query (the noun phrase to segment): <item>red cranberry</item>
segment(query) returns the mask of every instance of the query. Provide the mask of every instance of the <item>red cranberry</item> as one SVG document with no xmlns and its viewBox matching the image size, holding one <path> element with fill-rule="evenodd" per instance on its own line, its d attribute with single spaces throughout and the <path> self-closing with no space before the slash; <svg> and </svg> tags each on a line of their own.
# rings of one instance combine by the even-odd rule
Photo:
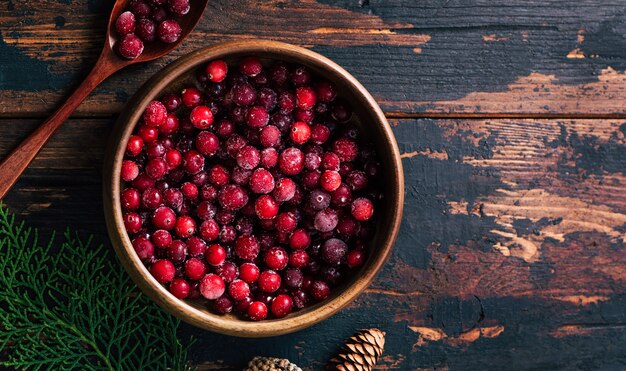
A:
<svg viewBox="0 0 626 371">
<path fill-rule="evenodd" d="M 357 220 L 361 221 L 365 221 L 369 220 L 372 216 L 374 212 L 374 207 L 372 202 L 369 199 L 361 197 L 363 198 L 358 198 L 353 201 L 351 207 L 351 212 L 353 217 Z"/>
<path fill-rule="evenodd" d="M 298 86 L 308 84 L 311 78 L 311 74 L 309 70 L 305 67 L 303 66 L 297 66 L 292 72 L 290 77 L 293 84 Z"/>
<path fill-rule="evenodd" d="M 132 242 L 133 247 L 139 258 L 143 261 L 147 261 L 154 257 L 154 246 L 150 240 L 144 237 L 136 237 Z"/>
<path fill-rule="evenodd" d="M 237 163 L 241 168 L 248 170 L 252 170 L 257 167 L 260 161 L 260 154 L 258 150 L 253 146 L 247 145 L 239 150 L 236 157 Z"/>
<path fill-rule="evenodd" d="M 171 282 L 175 275 L 175 268 L 172 262 L 168 260 L 157 260 L 150 268 L 150 272 L 155 278 L 155 279 L 161 283 L 166 283 Z"/>
<path fill-rule="evenodd" d="M 321 164 L 321 158 L 317 153 L 311 152 L 307 152 L 305 155 L 305 162 L 304 160 L 305 167 L 309 170 L 317 170 Z"/>
<path fill-rule="evenodd" d="M 214 60 L 207 65 L 206 69 L 206 73 L 209 79 L 213 82 L 220 82 L 225 79 L 228 72 L 228 67 L 226 63 L 222 60 Z"/>
<path fill-rule="evenodd" d="M 271 123 L 278 128 L 281 132 L 282 133 L 287 133 L 289 130 L 293 121 L 292 116 L 288 114 L 280 113 L 282 112 L 278 112 L 271 116 Z"/>
<path fill-rule="evenodd" d="M 309 139 L 311 135 L 311 131 L 309 125 L 304 122 L 299 121 L 294 123 L 291 128 L 290 135 L 293 142 L 297 144 L 302 144 L 306 143 Z"/>
<path fill-rule="evenodd" d="M 199 287 L 202 295 L 204 298 L 211 300 L 219 298 L 225 291 L 225 284 L 222 278 L 221 278 L 215 274 L 211 273 L 207 274 L 201 279 Z"/>
<path fill-rule="evenodd" d="M 173 295 L 179 299 L 186 299 L 189 294 L 191 288 L 188 282 L 181 278 L 174 278 L 170 284 L 169 290 Z"/>
<path fill-rule="evenodd" d="M 230 175 L 225 167 L 221 165 L 215 165 L 210 169 L 208 174 L 209 176 L 209 180 L 214 186 L 219 187 L 223 187 L 228 183 L 230 179 Z"/>
<path fill-rule="evenodd" d="M 255 282 L 259 279 L 260 272 L 259 268 L 253 263 L 243 263 L 240 267 L 240 279 L 250 284 Z"/>
<path fill-rule="evenodd" d="M 191 112 L 189 117 L 192 125 L 198 129 L 203 130 L 208 128 L 212 125 L 213 121 L 213 114 L 208 106 L 196 106 Z"/>
<path fill-rule="evenodd" d="M 234 158 L 242 148 L 246 146 L 246 140 L 242 137 L 236 134 L 230 136 L 226 142 L 226 147 L 225 147 L 229 155 Z"/>
<path fill-rule="evenodd" d="M 298 229 L 290 236 L 289 244 L 292 249 L 298 250 L 302 250 L 307 248 L 311 244 L 311 239 L 309 233 L 304 229 Z"/>
<path fill-rule="evenodd" d="M 328 170 L 321 174 L 320 183 L 321 187 L 327 191 L 331 192 L 337 189 L 341 184 L 341 175 L 336 171 Z"/>
<path fill-rule="evenodd" d="M 293 306 L 293 302 L 291 296 L 285 294 L 281 294 L 276 297 L 273 301 L 271 305 L 271 311 L 275 318 L 282 318 L 291 313 Z"/>
<path fill-rule="evenodd" d="M 181 165 L 183 160 L 182 154 L 178 151 L 174 149 L 167 149 L 165 155 L 165 161 L 168 166 L 169 170 L 174 169 Z"/>
<path fill-rule="evenodd" d="M 311 141 L 316 144 L 320 144 L 319 145 L 323 144 L 329 139 L 330 135 L 330 130 L 327 126 L 320 124 L 315 124 L 311 126 Z"/>
<path fill-rule="evenodd" d="M 168 259 L 175 263 L 181 263 L 185 260 L 187 253 L 187 249 L 186 245 L 183 241 L 179 240 L 174 240 L 170 245 L 167 251 L 167 255 Z"/>
<path fill-rule="evenodd" d="M 331 202 L 333 206 L 344 207 L 352 202 L 352 193 L 349 187 L 345 184 L 341 184 L 331 195 Z"/>
<path fill-rule="evenodd" d="M 332 146 L 334 154 L 335 152 L 341 161 L 354 161 L 358 155 L 358 147 L 356 143 L 352 140 L 345 138 L 340 138 L 335 141 Z"/>
<path fill-rule="evenodd" d="M 258 255 L 260 251 L 260 247 L 258 241 L 254 236 L 248 235 L 241 235 L 236 241 L 234 249 L 235 254 L 240 258 L 244 260 L 251 260 L 255 259 Z"/>
<path fill-rule="evenodd" d="M 327 81 L 319 81 L 316 87 L 316 92 L 318 99 L 322 102 L 329 103 L 334 100 L 336 96 L 336 92 L 335 88 L 333 84 Z"/>
<path fill-rule="evenodd" d="M 265 149 L 261 151 L 260 156 L 261 156 L 260 160 L 260 164 L 264 167 L 267 168 L 271 168 L 275 167 L 278 162 L 278 151 L 274 148 L 265 148 Z"/>
<path fill-rule="evenodd" d="M 345 216 L 340 219 L 336 228 L 337 232 L 341 235 L 347 237 L 355 236 L 359 232 L 360 228 L 360 223 L 353 218 L 349 216 Z"/>
<path fill-rule="evenodd" d="M 183 166 L 186 172 L 190 174 L 195 174 L 201 171 L 204 167 L 205 160 L 204 156 L 200 153 L 194 150 L 190 150 L 184 154 L 183 161 Z"/>
<path fill-rule="evenodd" d="M 133 188 L 127 188 L 122 192 L 121 197 L 122 207 L 126 210 L 135 210 L 139 208 L 140 204 L 141 198 L 140 194 L 138 190 Z"/>
<path fill-rule="evenodd" d="M 160 191 L 155 188 L 148 188 L 143 192 L 142 196 L 142 200 L 143 206 L 149 209 L 155 209 L 162 204 L 162 195 Z"/>
<path fill-rule="evenodd" d="M 190 8 L 190 1 L 188 0 L 169 0 L 167 1 L 168 9 L 173 15 L 181 16 L 185 15 L 189 12 Z"/>
<path fill-rule="evenodd" d="M 256 92 L 254 88 L 250 84 L 246 83 L 236 83 L 231 89 L 229 94 L 231 95 L 234 103 L 240 106 L 249 106 L 253 104 L 256 99 Z"/>
<path fill-rule="evenodd" d="M 197 186 L 193 183 L 189 182 L 186 182 L 181 185 L 180 189 L 184 197 L 188 200 L 196 200 L 199 194 L 199 191 Z"/>
<path fill-rule="evenodd" d="M 158 129 L 153 127 L 149 127 L 144 125 L 138 129 L 138 134 L 146 144 L 154 141 L 157 140 L 158 136 Z"/>
<path fill-rule="evenodd" d="M 172 189 L 170 188 L 164 192 L 164 198 L 165 204 L 173 209 L 178 210 L 182 206 L 183 202 L 183 197 L 182 192 L 176 189 Z"/>
<path fill-rule="evenodd" d="M 131 135 L 128 141 L 126 150 L 126 154 L 133 157 L 139 155 L 141 152 L 143 148 L 144 142 L 141 136 L 135 135 Z"/>
<path fill-rule="evenodd" d="M 273 192 L 274 199 L 279 202 L 283 202 L 291 200 L 294 196 L 296 192 L 296 184 L 292 179 L 288 178 L 280 178 L 276 183 L 275 188 Z"/>
<path fill-rule="evenodd" d="M 258 281 L 258 286 L 261 291 L 269 293 L 272 293 L 278 290 L 281 284 L 281 278 L 279 274 L 272 270 L 267 270 L 260 273 Z"/>
<path fill-rule="evenodd" d="M 220 191 L 218 195 L 218 199 L 221 206 L 228 210 L 237 210 L 243 207 L 248 201 L 248 197 L 244 189 L 237 185 L 230 184 L 223 187 Z"/>
<path fill-rule="evenodd" d="M 263 88 L 259 90 L 257 98 L 257 104 L 263 107 L 267 112 L 272 111 L 276 107 L 277 103 L 277 95 L 275 91 L 269 88 Z"/>
<path fill-rule="evenodd" d="M 196 225 L 194 219 L 188 216 L 183 215 L 177 218 L 174 229 L 177 235 L 182 238 L 186 238 L 190 237 L 195 233 Z"/>
<path fill-rule="evenodd" d="M 240 72 L 245 75 L 251 77 L 258 75 L 262 71 L 263 67 L 261 62 L 259 58 L 254 56 L 250 56 L 244 58 L 240 63 Z"/>
<path fill-rule="evenodd" d="M 142 192 L 146 190 L 155 186 L 155 180 L 150 178 L 146 175 L 144 174 L 140 174 L 132 183 L 133 187 L 137 189 Z M 143 194 L 142 196 L 142 202 L 143 200 Z"/>
<path fill-rule="evenodd" d="M 139 168 L 137 164 L 131 160 L 124 160 L 122 163 L 121 171 L 120 175 L 122 179 L 122 180 L 127 181 L 129 182 L 134 180 L 139 174 Z"/>
<path fill-rule="evenodd" d="M 332 238 L 324 242 L 321 249 L 321 254 L 322 258 L 327 264 L 334 265 L 339 265 L 344 259 L 347 253 L 348 249 L 347 245 L 341 240 L 336 238 Z"/>
<path fill-rule="evenodd" d="M 350 186 L 354 190 L 358 190 L 356 191 L 362 190 L 366 188 L 368 184 L 368 179 L 367 175 L 362 171 L 356 170 L 349 173 L 347 177 L 346 181 Z"/>
<path fill-rule="evenodd" d="M 224 244 L 230 244 L 234 242 L 237 237 L 237 233 L 235 228 L 233 226 L 225 225 L 227 226 L 223 226 L 219 233 L 219 240 Z"/>
<path fill-rule="evenodd" d="M 135 32 L 140 39 L 147 43 L 152 42 L 156 39 L 156 33 L 157 35 L 156 29 L 157 27 L 154 21 L 146 18 L 141 18 L 137 23 Z"/>
<path fill-rule="evenodd" d="M 129 59 L 135 59 L 143 52 L 144 48 L 143 42 L 140 38 L 133 34 L 127 34 L 122 37 L 119 42 L 118 50 L 120 55 L 124 58 Z"/>
<path fill-rule="evenodd" d="M 339 158 L 336 154 L 329 152 L 322 154 L 321 159 L 321 166 L 323 170 L 327 170 L 338 171 L 340 166 L 340 160 Z"/>
<path fill-rule="evenodd" d="M 182 104 L 188 108 L 192 108 L 200 104 L 202 97 L 201 92 L 197 88 L 193 87 L 189 87 L 182 90 L 181 95 Z"/>
<path fill-rule="evenodd" d="M 222 314 L 230 313 L 233 309 L 235 304 L 232 299 L 225 295 L 223 295 L 218 298 L 217 298 L 213 304 L 213 308 L 217 313 Z"/>
<path fill-rule="evenodd" d="M 296 175 L 300 173 L 303 169 L 304 165 L 304 155 L 298 148 L 292 147 L 286 149 L 280 154 L 279 159 L 279 166 L 282 172 L 287 175 Z"/>
<path fill-rule="evenodd" d="M 169 230 L 173 228 L 176 223 L 176 215 L 174 211 L 170 208 L 166 206 L 162 206 L 157 208 L 154 213 L 152 217 L 152 223 L 156 228 L 160 229 Z"/>
<path fill-rule="evenodd" d="M 299 289 L 299 290 L 294 291 L 292 295 L 293 304 L 295 308 L 301 309 L 305 307 L 308 301 L 308 294 L 303 290 Z"/>
<path fill-rule="evenodd" d="M 276 230 L 283 232 L 291 232 L 295 230 L 297 226 L 298 222 L 296 218 L 293 213 L 287 212 L 283 212 L 277 215 L 276 222 Z"/>
<path fill-rule="evenodd" d="M 251 174 L 249 184 L 251 189 L 254 193 L 261 194 L 268 194 L 273 190 L 275 185 L 274 178 L 270 172 L 265 169 L 260 168 L 256 170 Z"/>
<path fill-rule="evenodd" d="M 320 270 L 319 277 L 329 285 L 336 285 L 341 280 L 343 275 L 337 267 L 333 266 L 323 266 Z"/>
<path fill-rule="evenodd" d="M 243 300 L 250 295 L 250 286 L 244 281 L 239 279 L 235 280 L 229 285 L 228 290 L 229 295 L 235 300 L 238 301 Z"/>
<path fill-rule="evenodd" d="M 357 249 L 350 251 L 347 255 L 346 259 L 346 263 L 349 268 L 355 268 L 359 267 L 363 265 L 365 261 L 365 255 L 364 251 L 359 249 Z"/>
<path fill-rule="evenodd" d="M 326 299 L 328 297 L 330 293 L 330 289 L 328 285 L 324 282 L 319 280 L 317 280 L 312 283 L 310 289 L 309 287 L 309 292 L 312 298 L 317 301 L 321 301 Z"/>
<path fill-rule="evenodd" d="M 207 268 L 205 263 L 201 259 L 197 258 L 189 258 L 185 263 L 185 274 L 189 279 L 194 280 L 198 280 L 204 276 L 206 272 Z"/>
<path fill-rule="evenodd" d="M 299 108 L 304 110 L 308 110 L 314 107 L 316 103 L 317 99 L 316 93 L 312 88 L 308 87 L 300 87 L 296 89 L 296 104 Z"/>
<path fill-rule="evenodd" d="M 304 250 L 295 250 L 290 254 L 289 261 L 289 266 L 296 268 L 302 268 L 306 267 L 309 262 L 309 257 L 308 253 Z"/>
<path fill-rule="evenodd" d="M 268 311 L 265 303 L 257 301 L 253 301 L 255 302 L 250 303 L 247 310 L 247 313 L 250 319 L 255 321 L 259 321 L 265 319 L 267 316 Z"/>
<path fill-rule="evenodd" d="M 146 17 L 150 14 L 151 9 L 150 5 L 146 2 L 142 0 L 132 0 L 129 4 L 130 11 L 137 17 L 139 18 Z"/>
<path fill-rule="evenodd" d="M 279 247 L 273 247 L 266 251 L 265 254 L 264 261 L 268 268 L 274 270 L 282 270 L 287 266 L 288 262 L 288 254 L 283 248 Z"/>
<path fill-rule="evenodd" d="M 279 208 L 278 203 L 274 200 L 272 196 L 268 195 L 263 195 L 256 199 L 255 206 L 255 211 L 257 215 L 260 219 L 273 219 L 277 215 Z"/>
<path fill-rule="evenodd" d="M 220 265 L 215 268 L 215 273 L 222 278 L 224 282 L 229 283 L 233 281 L 237 278 L 239 274 L 239 270 L 235 264 L 229 261 L 227 261 Z"/>
<path fill-rule="evenodd" d="M 294 289 L 300 288 L 302 285 L 303 275 L 300 269 L 294 268 L 290 268 L 284 271 L 283 280 L 288 287 Z"/>
<path fill-rule="evenodd" d="M 133 13 L 129 11 L 127 11 L 120 14 L 115 23 L 116 31 L 121 35 L 132 34 L 135 30 L 135 17 Z"/>
<path fill-rule="evenodd" d="M 180 24 L 176 21 L 172 19 L 168 19 L 163 21 L 159 24 L 157 32 L 158 34 L 159 40 L 165 43 L 173 43 L 177 42 L 181 35 L 182 31 Z"/>
<path fill-rule="evenodd" d="M 213 266 L 218 266 L 224 263 L 226 256 L 226 251 L 221 245 L 217 244 L 213 244 L 208 247 L 205 253 L 205 258 L 208 263 Z M 239 299 L 234 298 L 238 301 Z"/>
<path fill-rule="evenodd" d="M 340 168 L 339 171 L 338 171 L 342 178 L 347 177 L 349 173 L 353 171 L 355 166 L 354 165 L 353 163 L 349 162 L 343 162 L 340 164 Z"/>
<path fill-rule="evenodd" d="M 296 105 L 296 99 L 294 95 L 290 92 L 288 91 L 284 91 L 279 94 L 277 101 L 278 106 L 281 110 L 282 112 L 289 113 L 293 111 L 295 109 Z"/>
<path fill-rule="evenodd" d="M 294 116 L 296 121 L 300 121 L 308 123 L 310 123 L 314 120 L 315 114 L 313 110 L 309 110 L 297 109 L 295 112 Z"/>
<path fill-rule="evenodd" d="M 265 147 L 274 147 L 280 145 L 280 140 L 281 132 L 275 125 L 269 125 L 264 127 L 261 131 L 260 136 L 260 143 Z"/>
<path fill-rule="evenodd" d="M 247 314 L 248 309 L 253 300 L 251 296 L 248 297 L 240 301 L 236 302 L 234 309 L 237 312 L 243 314 Z"/>
<path fill-rule="evenodd" d="M 186 244 L 188 252 L 191 257 L 200 257 L 204 255 L 206 250 L 207 250 L 207 244 L 200 238 L 195 236 L 191 236 L 187 241 Z"/>
<path fill-rule="evenodd" d="M 336 226 L 338 222 L 338 217 L 337 212 L 330 208 L 320 211 L 315 215 L 314 224 L 314 228 L 321 232 L 329 232 L 333 230 Z"/>
<path fill-rule="evenodd" d="M 267 111 L 263 107 L 259 106 L 255 106 L 250 108 L 247 114 L 247 121 L 248 125 L 252 128 L 259 128 L 263 127 L 267 125 L 269 121 L 269 115 Z"/>
<path fill-rule="evenodd" d="M 154 158 L 149 161 L 145 168 L 145 172 L 150 178 L 157 179 L 161 179 L 166 173 L 169 167 L 167 163 L 161 158 Z"/>
<path fill-rule="evenodd" d="M 140 215 L 134 212 L 128 212 L 123 215 L 123 217 L 125 228 L 128 233 L 137 233 L 141 230 L 142 226 L 142 221 Z"/>
<path fill-rule="evenodd" d="M 269 71 L 269 75 L 274 84 L 278 86 L 282 86 L 288 81 L 289 77 L 289 71 L 287 65 L 283 61 L 278 61 L 271 66 L 270 65 Z"/>
</svg>

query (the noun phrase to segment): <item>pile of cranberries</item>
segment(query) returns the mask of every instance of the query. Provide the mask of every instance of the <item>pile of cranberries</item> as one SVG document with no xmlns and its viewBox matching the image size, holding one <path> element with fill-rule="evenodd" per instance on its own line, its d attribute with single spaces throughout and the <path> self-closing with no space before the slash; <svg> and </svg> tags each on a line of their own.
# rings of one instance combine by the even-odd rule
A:
<svg viewBox="0 0 626 371">
<path fill-rule="evenodd" d="M 120 38 L 117 44 L 117 52 L 123 57 L 129 59 L 134 59 L 141 55 L 144 49 L 144 43 L 151 43 L 158 40 L 164 43 L 174 43 L 180 39 L 182 30 L 180 25 L 175 18 L 186 15 L 190 9 L 190 0 L 131 0 L 127 11 L 123 12 L 117 19 L 115 23 L 115 30 L 119 34 Z"/>
<path fill-rule="evenodd" d="M 279 318 L 310 303 L 326 300 L 332 288 L 364 263 L 367 254 L 365 241 L 371 239 L 374 229 L 375 206 L 382 198 L 380 164 L 371 146 L 363 143 L 353 122 L 350 105 L 338 96 L 334 85 L 313 75 L 307 68 L 278 61 L 266 66 L 253 56 L 231 65 L 216 59 L 196 72 L 196 82 L 176 94 L 169 94 L 149 103 L 135 132 L 129 139 L 121 169 L 122 187 L 121 200 L 125 226 L 136 252 L 154 277 L 179 299 L 205 298 L 216 313 L 237 312 L 253 320 L 263 320 L 269 315 Z"/>
</svg>

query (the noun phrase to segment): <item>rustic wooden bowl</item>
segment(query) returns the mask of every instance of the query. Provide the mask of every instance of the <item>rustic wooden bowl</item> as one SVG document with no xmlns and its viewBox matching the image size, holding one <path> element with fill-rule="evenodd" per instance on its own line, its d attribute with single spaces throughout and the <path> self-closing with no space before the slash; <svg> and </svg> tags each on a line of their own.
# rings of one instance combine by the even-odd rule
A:
<svg viewBox="0 0 626 371">
<path fill-rule="evenodd" d="M 261 337 L 281 335 L 306 328 L 329 317 L 353 301 L 372 281 L 387 259 L 396 240 L 401 220 L 404 196 L 404 180 L 400 155 L 391 128 L 377 103 L 362 85 L 345 70 L 330 60 L 312 51 L 288 44 L 262 40 L 248 40 L 224 43 L 197 50 L 177 60 L 159 72 L 142 86 L 126 106 L 119 118 L 112 136 L 104 169 L 104 211 L 111 241 L 123 265 L 140 288 L 160 306 L 184 321 L 205 329 L 229 335 L 248 337 Z M 127 141 L 147 104 L 167 91 L 178 88 L 187 81 L 191 81 L 194 70 L 208 61 L 218 58 L 227 60 L 240 58 L 247 55 L 255 55 L 259 57 L 303 64 L 319 75 L 324 76 L 337 85 L 338 93 L 352 103 L 355 114 L 353 120 L 374 143 L 382 164 L 385 181 L 385 201 L 382 209 L 377 209 L 378 219 L 375 235 L 371 242 L 368 259 L 362 268 L 341 286 L 334 289 L 330 297 L 325 301 L 293 313 L 282 319 L 271 319 L 259 322 L 242 320 L 233 315 L 217 315 L 206 309 L 201 301 L 178 300 L 154 279 L 135 253 L 124 227 L 120 202 L 120 169 Z"/>
</svg>

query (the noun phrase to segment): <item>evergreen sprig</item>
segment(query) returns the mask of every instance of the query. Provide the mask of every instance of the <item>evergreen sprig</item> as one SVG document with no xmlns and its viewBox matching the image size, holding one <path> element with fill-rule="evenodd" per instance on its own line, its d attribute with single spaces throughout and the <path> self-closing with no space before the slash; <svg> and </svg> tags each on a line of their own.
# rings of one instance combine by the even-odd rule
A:
<svg viewBox="0 0 626 371">
<path fill-rule="evenodd" d="M 25 369 L 138 370 L 187 370 L 187 349 L 180 341 L 177 335 L 179 321 L 162 310 L 137 290 L 119 264 L 112 258 L 110 250 L 92 246 L 92 239 L 83 240 L 75 233 L 66 230 L 62 243 L 55 243 L 54 234 L 47 244 L 40 244 L 37 230 L 16 221 L 9 211 L 0 205 L 0 355 L 0 366 Z"/>
</svg>

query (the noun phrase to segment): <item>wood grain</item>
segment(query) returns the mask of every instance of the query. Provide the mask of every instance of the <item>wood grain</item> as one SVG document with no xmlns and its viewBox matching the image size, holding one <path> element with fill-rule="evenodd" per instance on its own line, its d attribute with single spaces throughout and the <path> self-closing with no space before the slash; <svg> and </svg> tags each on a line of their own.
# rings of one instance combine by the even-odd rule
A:
<svg viewBox="0 0 626 371">
<path fill-rule="evenodd" d="M 626 277 L 622 219 L 626 216 L 625 187 L 626 162 L 625 120 L 392 120 L 393 128 L 404 159 L 407 198 L 403 223 L 393 256 L 373 285 L 348 308 L 310 329 L 273 339 L 238 339 L 183 326 L 183 336 L 196 336 L 191 359 L 202 369 L 231 369 L 241 367 L 248 359 L 261 354 L 287 357 L 301 365 L 317 370 L 357 328 L 377 326 L 387 332 L 387 345 L 380 369 L 503 369 L 553 368 L 614 369 L 624 367 L 626 353 L 621 345 L 626 338 Z M 112 120 L 70 120 L 45 148 L 6 200 L 10 208 L 36 226 L 61 229 L 70 224 L 96 234 L 99 239 L 106 242 L 101 206 L 101 163 Z M 22 120 L 17 128 L 12 120 L 0 120 L 0 156 L 35 126 L 37 120 Z M 525 254 L 526 240 L 537 247 L 533 255 Z M 593 225 L 571 228 L 582 220 Z"/>
<path fill-rule="evenodd" d="M 203 46 L 220 41 L 258 37 L 303 45 L 330 57 L 351 72 L 369 89 L 385 110 L 392 114 L 459 114 L 599 117 L 603 115 L 626 117 L 626 42 L 623 37 L 625 4 L 619 2 L 577 1 L 492 1 L 431 0 L 415 2 L 396 0 L 379 1 L 313 0 L 290 1 L 212 0 L 202 21 L 189 40 L 169 56 L 159 61 L 124 71 L 97 90 L 80 108 L 77 117 L 106 116 L 119 111 L 125 102 L 149 76 L 175 58 Z M 87 72 L 87 66 L 95 61 L 104 31 L 109 2 L 102 0 L 71 0 L 58 2 L 19 2 L 11 0 L 0 12 L 0 101 L 13 103 L 0 107 L 3 117 L 41 117 L 50 112 Z"/>
</svg>

